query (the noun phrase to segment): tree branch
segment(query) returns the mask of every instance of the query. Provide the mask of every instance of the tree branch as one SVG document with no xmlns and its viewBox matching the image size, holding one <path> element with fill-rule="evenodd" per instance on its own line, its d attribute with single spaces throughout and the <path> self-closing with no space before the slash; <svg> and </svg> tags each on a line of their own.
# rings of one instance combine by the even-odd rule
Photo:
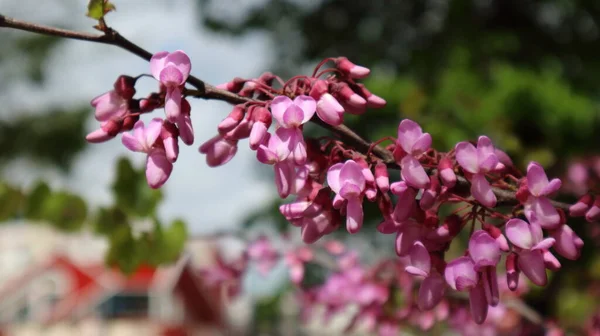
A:
<svg viewBox="0 0 600 336">
<path fill-rule="evenodd" d="M 107 27 L 102 35 L 84 33 L 31 23 L 10 18 L 0 14 L 0 27 L 10 28 L 45 35 L 112 45 L 122 48 L 134 54 L 147 61 L 151 60 L 152 54 L 148 51 L 128 40 L 112 28 Z M 196 88 L 195 97 L 211 100 L 219 100 L 228 102 L 232 104 L 238 104 L 255 101 L 253 99 L 241 96 L 208 84 L 196 77 L 189 75 L 187 82 Z M 311 121 L 328 130 L 340 136 L 343 140 L 357 148 L 361 153 L 366 153 L 372 144 L 356 133 L 345 125 L 332 126 L 322 121 L 315 116 Z M 508 205 L 514 205 L 518 203 L 514 192 L 497 188 L 493 188 L 499 204 Z M 372 148 L 372 152 L 388 165 L 397 166 L 392 153 L 381 146 L 377 145 Z M 458 176 L 457 186 L 461 188 L 469 188 L 470 184 L 464 177 Z M 570 205 L 565 203 L 552 201 L 553 206 L 567 211 Z"/>
</svg>

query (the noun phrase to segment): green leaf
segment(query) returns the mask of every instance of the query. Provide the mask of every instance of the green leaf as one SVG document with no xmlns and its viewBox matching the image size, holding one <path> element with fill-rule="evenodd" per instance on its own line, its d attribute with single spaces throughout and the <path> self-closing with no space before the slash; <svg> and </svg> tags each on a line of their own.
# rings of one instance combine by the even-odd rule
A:
<svg viewBox="0 0 600 336">
<path fill-rule="evenodd" d="M 128 221 L 127 214 L 121 209 L 117 207 L 113 207 L 111 208 L 100 208 L 97 213 L 96 218 L 94 225 L 95 230 L 97 233 L 109 236 L 115 231 L 124 226 L 128 226 Z"/>
<path fill-rule="evenodd" d="M 28 196 L 25 202 L 25 206 L 24 213 L 25 218 L 33 220 L 39 220 L 43 219 L 43 215 L 44 203 L 50 198 L 52 193 L 48 185 L 43 181 L 38 181 L 34 188 Z"/>
<path fill-rule="evenodd" d="M 129 226 L 121 226 L 116 230 L 114 231 L 110 237 L 110 247 L 108 253 L 106 254 L 105 261 L 109 266 L 116 266 L 122 271 L 127 274 L 131 274 L 140 266 L 141 262 L 140 254 L 138 250 L 138 245 L 133 236 Z"/>
<path fill-rule="evenodd" d="M 81 229 L 87 217 L 87 206 L 85 202 L 81 197 L 62 191 L 53 194 L 44 201 L 42 209 L 42 217 L 50 222 L 60 229 L 68 231 L 76 231 Z"/>
<path fill-rule="evenodd" d="M 116 204 L 128 213 L 135 216 L 146 217 L 150 216 L 154 214 L 158 205 L 163 196 L 161 190 L 157 189 L 153 189 L 148 186 L 145 175 L 145 171 L 141 169 L 136 170 L 128 158 L 123 157 L 119 159 L 116 168 L 117 172 L 115 180 L 112 185 L 112 189 L 114 193 Z"/>
<path fill-rule="evenodd" d="M 162 236 L 163 242 L 163 252 L 162 254 L 164 262 L 171 262 L 176 260 L 180 255 L 183 249 L 188 236 L 187 227 L 185 223 L 179 219 L 175 219 L 171 224 L 168 229 L 164 231 Z"/>
<path fill-rule="evenodd" d="M 25 197 L 20 190 L 13 187 L 9 185 L 4 182 L 0 182 L 0 221 L 4 221 L 11 218 L 18 216 L 21 210 L 25 200 Z"/>
<path fill-rule="evenodd" d="M 107 0 L 90 0 L 88 4 L 88 10 L 85 16 L 98 20 L 102 19 L 105 15 L 111 11 L 117 10 L 113 3 Z"/>
</svg>

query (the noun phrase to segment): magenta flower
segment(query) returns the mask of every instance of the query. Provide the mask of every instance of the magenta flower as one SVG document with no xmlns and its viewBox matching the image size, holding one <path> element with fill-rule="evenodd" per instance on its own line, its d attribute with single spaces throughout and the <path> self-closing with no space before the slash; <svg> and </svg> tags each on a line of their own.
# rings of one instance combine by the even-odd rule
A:
<svg viewBox="0 0 600 336">
<path fill-rule="evenodd" d="M 558 229 L 551 231 L 551 235 L 555 240 L 554 248 L 559 254 L 568 259 L 573 260 L 578 259 L 581 253 L 581 250 L 584 244 L 583 240 L 567 225 L 563 223 Z"/>
<path fill-rule="evenodd" d="M 199 147 L 199 152 L 206 155 L 206 161 L 208 166 L 213 167 L 224 165 L 228 162 L 234 157 L 237 152 L 237 140 L 231 140 L 227 139 L 220 135 L 216 135 L 204 143 Z"/>
<path fill-rule="evenodd" d="M 535 284 L 541 286 L 545 286 L 547 282 L 546 268 L 544 262 L 544 252 L 554 245 L 556 239 L 550 238 L 544 239 L 541 227 L 533 220 L 530 224 L 518 218 L 514 218 L 507 221 L 505 229 L 506 235 L 513 245 L 518 248 L 518 265 L 520 270 Z"/>
<path fill-rule="evenodd" d="M 430 148 L 432 141 L 431 135 L 423 132 L 420 126 L 415 122 L 405 118 L 399 125 L 398 130 L 398 136 L 396 144 L 402 148 L 407 154 L 400 161 L 402 179 L 410 186 L 420 189 L 428 188 L 430 181 L 429 177 L 416 157 L 424 153 Z"/>
<path fill-rule="evenodd" d="M 480 136 L 477 144 L 477 148 L 468 142 L 460 142 L 455 147 L 456 155 L 456 159 L 460 166 L 468 173 L 473 174 L 470 179 L 471 183 L 471 193 L 476 200 L 486 207 L 495 207 L 497 200 L 490 184 L 485 178 L 485 174 L 491 171 L 498 169 L 503 166 L 496 155 L 494 146 L 489 138 L 485 136 Z"/>
<path fill-rule="evenodd" d="M 334 96 L 329 93 L 329 85 L 327 81 L 319 79 L 320 80 L 315 81 L 310 92 L 310 96 L 317 101 L 316 111 L 317 116 L 326 123 L 333 126 L 337 126 L 343 123 L 343 115 L 345 111 L 343 107 Z"/>
<path fill-rule="evenodd" d="M 478 230 L 474 232 L 469 241 L 469 255 L 475 264 L 474 269 L 480 273 L 488 304 L 495 307 L 499 301 L 499 292 L 497 278 L 496 267 L 501 257 L 501 253 L 500 248 L 496 240 L 484 230 Z"/>
<path fill-rule="evenodd" d="M 363 211 L 362 204 L 364 193 L 366 186 L 366 180 L 363 174 L 361 165 L 352 160 L 348 160 L 344 163 L 338 163 L 330 167 L 327 173 L 327 181 L 331 189 L 340 197 L 347 202 L 346 209 L 347 222 L 346 223 L 347 230 L 351 233 L 355 233 L 359 231 L 363 223 Z"/>
<path fill-rule="evenodd" d="M 561 185 L 561 180 L 556 178 L 549 181 L 543 167 L 538 163 L 532 162 L 528 165 L 527 172 L 527 187 L 530 193 L 524 205 L 525 210 L 525 214 L 531 223 L 531 215 L 533 212 L 542 228 L 549 229 L 556 228 L 560 223 L 560 216 L 547 197 L 560 189 Z"/>
<path fill-rule="evenodd" d="M 312 250 L 306 247 L 300 247 L 298 249 L 286 252 L 284 256 L 284 260 L 289 268 L 289 274 L 291 281 L 295 284 L 299 285 L 302 281 L 304 277 L 305 271 L 304 264 L 313 260 L 314 256 Z"/>
<path fill-rule="evenodd" d="M 178 50 L 172 53 L 165 51 L 159 52 L 153 55 L 150 61 L 150 66 L 153 77 L 166 87 L 165 108 L 167 119 L 172 122 L 176 123 L 180 117 L 182 108 L 181 104 L 182 100 L 182 95 L 181 86 L 186 82 L 191 70 L 191 63 L 190 59 L 185 52 Z"/>
<path fill-rule="evenodd" d="M 122 136 L 122 143 L 130 150 L 136 152 L 142 152 L 147 154 L 146 167 L 146 176 L 149 186 L 153 188 L 159 188 L 166 182 L 170 175 L 173 167 L 172 163 L 167 157 L 162 141 L 158 141 L 163 124 L 163 120 L 159 118 L 155 118 L 145 127 L 144 122 L 140 120 L 135 123 L 133 130 L 133 134 L 125 132 Z"/>
<path fill-rule="evenodd" d="M 432 270 L 431 259 L 429 253 L 424 245 L 420 241 L 416 241 L 410 251 L 410 265 L 405 268 L 406 272 L 415 276 L 423 278 L 423 281 L 420 286 L 418 295 L 417 304 L 422 311 L 431 310 L 442 300 L 445 292 L 446 286 L 442 277 L 436 272 Z"/>
<path fill-rule="evenodd" d="M 456 259 L 447 264 L 444 275 L 446 281 L 451 288 L 460 291 L 469 291 L 470 308 L 472 317 L 475 322 L 479 324 L 484 323 L 488 310 L 488 303 L 486 298 L 485 289 L 479 279 L 479 274 L 475 269 L 475 264 L 471 258 L 464 256 Z"/>
<path fill-rule="evenodd" d="M 312 118 L 316 111 L 316 101 L 310 96 L 301 95 L 296 97 L 293 101 L 288 96 L 279 96 L 273 99 L 271 105 L 272 117 L 276 120 L 283 130 L 279 132 L 285 133 L 285 138 L 289 139 L 289 144 L 292 151 L 292 156 L 294 161 L 297 165 L 301 165 L 305 163 L 307 158 L 306 147 L 302 133 L 301 126 Z"/>
<path fill-rule="evenodd" d="M 263 140 L 263 144 L 259 145 L 256 153 L 258 161 L 265 164 L 273 165 L 275 174 L 275 180 L 279 194 L 281 198 L 286 198 L 292 191 L 295 178 L 295 166 L 287 159 L 291 155 L 295 145 L 288 129 L 283 128 L 279 128 L 271 135 L 267 134 Z"/>
</svg>

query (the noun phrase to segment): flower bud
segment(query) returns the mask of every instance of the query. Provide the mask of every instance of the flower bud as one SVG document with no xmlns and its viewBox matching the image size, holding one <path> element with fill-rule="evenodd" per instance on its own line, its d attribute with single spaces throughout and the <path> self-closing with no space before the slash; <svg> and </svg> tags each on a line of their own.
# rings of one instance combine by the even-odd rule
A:
<svg viewBox="0 0 600 336">
<path fill-rule="evenodd" d="M 501 230 L 495 226 L 488 223 L 485 223 L 482 228 L 484 230 L 493 237 L 496 241 L 500 249 L 506 252 L 510 250 L 507 239 L 506 238 L 503 234 Z"/>
<path fill-rule="evenodd" d="M 594 203 L 593 197 L 589 194 L 585 194 L 587 195 L 582 196 L 577 202 L 569 207 L 570 216 L 574 217 L 578 217 L 585 216 L 586 213 Z"/>
<path fill-rule="evenodd" d="M 348 60 L 348 58 L 344 57 L 339 57 L 335 59 L 336 67 L 344 73 L 355 79 L 361 79 L 367 77 L 370 73 L 370 69 L 362 66 L 357 65 Z"/>
<path fill-rule="evenodd" d="M 183 142 L 188 146 L 193 144 L 194 140 L 194 135 L 193 126 L 191 120 L 191 107 L 187 99 L 182 99 L 181 104 L 181 113 L 176 123 L 178 127 L 179 131 L 179 135 Z"/>
<path fill-rule="evenodd" d="M 91 143 L 99 143 L 107 141 L 115 137 L 121 131 L 122 127 L 122 121 L 116 121 L 112 119 L 102 123 L 100 128 L 90 133 L 86 136 L 86 140 Z"/>
<path fill-rule="evenodd" d="M 332 94 L 343 104 L 348 106 L 356 111 L 360 111 L 366 108 L 367 102 L 365 99 L 353 91 L 348 84 L 342 82 L 340 83 L 333 84 L 332 90 Z"/>
<path fill-rule="evenodd" d="M 382 108 L 386 106 L 387 102 L 382 98 L 378 96 L 373 94 L 368 90 L 364 84 L 356 84 L 357 90 L 361 95 L 361 96 L 365 98 L 367 102 L 367 107 L 372 108 Z"/>
<path fill-rule="evenodd" d="M 518 288 L 519 276 L 520 271 L 518 267 L 518 255 L 515 253 L 508 253 L 506 260 L 506 269 L 507 285 L 510 290 L 514 291 Z"/>
<path fill-rule="evenodd" d="M 164 146 L 167 159 L 171 162 L 176 162 L 179 152 L 178 139 L 179 141 L 179 131 L 175 125 L 169 121 L 165 120 L 162 127 L 160 135 Z"/>
<path fill-rule="evenodd" d="M 375 180 L 378 187 L 381 191 L 382 193 L 386 193 L 389 191 L 390 185 L 389 180 L 389 176 L 386 164 L 382 162 L 378 162 L 375 168 Z"/>
<path fill-rule="evenodd" d="M 236 93 L 240 91 L 246 82 L 246 80 L 238 77 L 237 77 L 232 80 L 232 81 L 222 84 L 215 86 L 219 89 L 226 90 L 230 92 Z"/>
<path fill-rule="evenodd" d="M 123 120 L 122 127 L 121 131 L 128 131 L 132 129 L 137 121 L 140 119 L 139 115 L 134 115 L 136 116 L 128 115 L 130 116 L 126 116 Z"/>
<path fill-rule="evenodd" d="M 135 88 L 135 84 L 137 79 L 126 75 L 122 75 L 117 78 L 114 85 L 115 92 L 125 99 L 132 99 L 136 92 Z"/>
<path fill-rule="evenodd" d="M 452 188 L 456 183 L 456 176 L 454 172 L 452 163 L 450 159 L 445 157 L 440 160 L 438 167 L 439 174 L 443 184 L 448 188 Z"/>
<path fill-rule="evenodd" d="M 199 147 L 199 152 L 206 155 L 206 161 L 209 167 L 214 167 L 223 165 L 230 161 L 234 157 L 237 152 L 237 141 L 226 139 L 219 135 L 217 135 L 207 141 Z"/>
<path fill-rule="evenodd" d="M 329 85 L 326 80 L 319 79 L 315 81 L 314 81 L 309 94 L 315 101 L 318 101 L 321 97 L 324 94 L 329 92 Z"/>
<path fill-rule="evenodd" d="M 440 188 L 439 180 L 435 176 L 429 181 L 431 182 L 429 188 L 423 190 L 423 193 L 419 202 L 419 206 L 424 210 L 428 210 L 435 204 Z"/>
<path fill-rule="evenodd" d="M 586 212 L 585 217 L 588 222 L 594 222 L 600 220 L 600 197 L 596 196 L 596 197 L 593 204 L 590 209 Z"/>
<path fill-rule="evenodd" d="M 231 131 L 236 127 L 237 127 L 244 117 L 246 108 L 245 106 L 240 104 L 241 105 L 235 105 L 233 109 L 228 116 L 219 123 L 218 128 L 218 132 L 223 135 Z"/>
<path fill-rule="evenodd" d="M 140 99 L 139 106 L 140 111 L 143 113 L 150 112 L 159 107 L 162 103 L 159 94 L 155 93 L 150 94 L 147 98 Z"/>
</svg>

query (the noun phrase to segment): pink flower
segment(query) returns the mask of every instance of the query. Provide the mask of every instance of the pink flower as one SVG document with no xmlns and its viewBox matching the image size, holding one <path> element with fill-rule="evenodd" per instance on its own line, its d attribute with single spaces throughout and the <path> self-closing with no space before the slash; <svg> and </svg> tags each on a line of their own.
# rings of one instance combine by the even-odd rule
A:
<svg viewBox="0 0 600 336">
<path fill-rule="evenodd" d="M 295 177 L 295 166 L 288 161 L 288 158 L 291 154 L 294 148 L 293 140 L 290 136 L 289 130 L 284 128 L 279 128 L 271 135 L 267 133 L 263 140 L 263 144 L 260 144 L 257 150 L 257 159 L 262 163 L 274 166 L 275 176 L 275 180 L 280 197 L 285 198 L 292 192 L 292 188 Z"/>
<path fill-rule="evenodd" d="M 525 214 L 531 223 L 531 215 L 533 212 L 542 228 L 549 229 L 557 227 L 560 223 L 560 216 L 547 197 L 560 189 L 561 185 L 561 180 L 556 178 L 549 181 L 543 167 L 538 163 L 532 162 L 528 165 L 527 172 L 527 187 L 530 193 L 524 205 L 525 210 Z"/>
<path fill-rule="evenodd" d="M 470 308 L 472 317 L 475 322 L 479 324 L 484 323 L 488 310 L 488 303 L 486 297 L 485 290 L 482 283 L 479 278 L 479 274 L 475 269 L 475 264 L 471 258 L 464 256 L 456 259 L 447 264 L 444 275 L 446 281 L 451 288 L 460 291 L 469 291 Z"/>
<path fill-rule="evenodd" d="M 423 281 L 420 286 L 418 295 L 417 304 L 422 311 L 431 310 L 441 301 L 444 295 L 446 286 L 443 279 L 440 274 L 432 270 L 431 259 L 429 253 L 424 245 L 420 241 L 416 241 L 410 251 L 410 265 L 405 268 L 406 272 L 415 276 L 423 278 Z"/>
<path fill-rule="evenodd" d="M 312 250 L 306 247 L 301 247 L 295 250 L 290 251 L 285 254 L 284 259 L 286 263 L 289 268 L 289 273 L 291 281 L 298 286 L 302 282 L 305 273 L 305 269 L 304 264 L 313 260 L 314 256 Z"/>
<path fill-rule="evenodd" d="M 518 248 L 518 267 L 534 284 L 541 286 L 545 286 L 547 282 L 546 268 L 544 262 L 544 252 L 554 245 L 555 238 L 549 238 L 544 239 L 540 225 L 535 220 L 529 223 L 517 218 L 513 218 L 508 221 L 505 227 L 506 235 L 513 245 Z"/>
<path fill-rule="evenodd" d="M 572 260 L 578 259 L 581 253 L 581 250 L 584 244 L 583 240 L 567 225 L 563 224 L 557 229 L 550 232 L 551 236 L 555 239 L 554 249 L 561 255 L 566 258 Z"/>
<path fill-rule="evenodd" d="M 257 240 L 248 245 L 247 251 L 249 259 L 257 262 L 258 270 L 260 274 L 264 276 L 267 275 L 276 264 L 279 259 L 279 255 L 278 251 L 274 248 L 270 240 L 264 236 L 260 236 Z"/>
<path fill-rule="evenodd" d="M 165 86 L 167 90 L 165 100 L 165 110 L 168 121 L 176 123 L 180 117 L 182 106 L 181 108 L 182 96 L 181 87 L 186 81 L 190 73 L 191 67 L 191 63 L 190 59 L 185 52 L 178 50 L 172 53 L 165 51 L 159 52 L 153 55 L 150 61 L 151 72 L 154 78 L 159 81 Z"/>
<path fill-rule="evenodd" d="M 347 221 L 346 224 L 347 230 L 351 233 L 355 233 L 359 231 L 363 223 L 363 213 L 362 204 L 364 193 L 366 186 L 366 180 L 363 174 L 361 165 L 352 160 L 348 160 L 344 163 L 338 163 L 330 167 L 327 174 L 327 181 L 330 187 L 336 194 L 336 198 L 347 201 L 346 210 Z M 335 198 L 334 205 L 335 207 Z"/>
<path fill-rule="evenodd" d="M 337 126 L 343 123 L 343 115 L 345 111 L 343 107 L 333 95 L 329 91 L 329 86 L 327 81 L 319 79 L 314 82 L 310 92 L 310 96 L 317 101 L 316 112 L 317 116 L 326 123 L 333 126 Z"/>
<path fill-rule="evenodd" d="M 204 143 L 199 147 L 199 152 L 206 155 L 206 161 L 209 167 L 214 167 L 223 165 L 228 162 L 234 157 L 237 152 L 237 140 L 231 140 L 227 139 L 220 135 L 216 135 Z"/>
<path fill-rule="evenodd" d="M 357 65 L 348 60 L 348 58 L 344 57 L 339 57 L 335 59 L 335 63 L 338 69 L 347 74 L 352 78 L 357 79 L 361 79 L 367 77 L 370 73 L 370 69 L 362 66 Z"/>
<path fill-rule="evenodd" d="M 468 142 L 460 142 L 455 147 L 456 155 L 456 159 L 460 166 L 468 173 L 473 174 L 471 178 L 471 193 L 476 200 L 486 207 L 495 207 L 497 200 L 489 182 L 485 179 L 485 174 L 489 172 L 503 167 L 495 153 L 494 147 L 490 139 L 485 136 L 480 136 L 477 144 L 477 148 Z"/>
<path fill-rule="evenodd" d="M 147 154 L 146 167 L 146 176 L 149 186 L 153 188 L 159 188 L 166 182 L 170 175 L 173 167 L 172 163 L 167 157 L 162 141 L 158 141 L 162 128 L 163 120 L 159 118 L 153 118 L 146 128 L 141 120 L 134 125 L 133 134 L 125 132 L 122 136 L 122 143 L 130 150 L 136 152 L 142 152 Z"/>
<path fill-rule="evenodd" d="M 430 148 L 432 141 L 431 135 L 423 132 L 420 126 L 415 122 L 406 118 L 399 124 L 398 131 L 398 136 L 396 144 L 402 148 L 406 154 L 400 161 L 402 179 L 410 186 L 420 189 L 428 188 L 430 181 L 429 177 L 416 157 L 424 153 Z"/>
<path fill-rule="evenodd" d="M 285 132 L 285 138 L 289 139 L 289 144 L 292 151 L 292 156 L 294 161 L 297 165 L 301 165 L 305 163 L 307 158 L 306 147 L 302 133 L 301 126 L 312 118 L 316 111 L 316 101 L 310 96 L 301 95 L 296 97 L 293 101 L 288 96 L 279 96 L 273 99 L 271 103 L 271 109 L 273 117 L 283 129 L 281 132 L 282 136 Z"/>
<path fill-rule="evenodd" d="M 488 305 L 495 306 L 499 303 L 499 292 L 497 279 L 496 266 L 500 260 L 501 254 L 499 246 L 496 240 L 484 230 L 478 230 L 474 232 L 469 241 L 469 254 L 474 262 L 475 264 L 474 269 L 480 273 Z"/>
</svg>

